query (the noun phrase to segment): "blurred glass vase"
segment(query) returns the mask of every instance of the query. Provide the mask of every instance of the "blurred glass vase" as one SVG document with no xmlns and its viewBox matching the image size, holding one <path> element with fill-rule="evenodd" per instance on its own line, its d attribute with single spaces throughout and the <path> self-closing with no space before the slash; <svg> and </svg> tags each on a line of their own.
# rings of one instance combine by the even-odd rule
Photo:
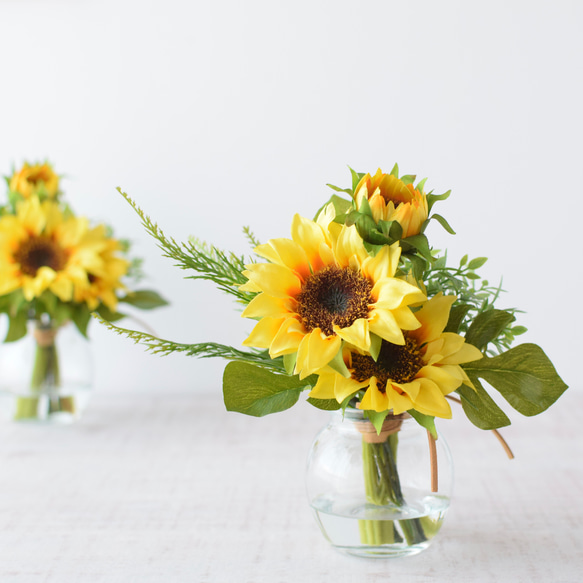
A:
<svg viewBox="0 0 583 583">
<path fill-rule="evenodd" d="M 23 338 L 15 342 L 3 344 L 0 348 L 0 403 L 5 416 L 14 421 L 65 424 L 72 423 L 80 417 L 86 406 L 89 399 L 93 376 L 92 360 L 88 340 L 82 336 L 74 324 L 68 322 L 60 326 L 55 326 L 52 320 L 47 318 L 42 320 L 32 320 L 28 322 L 28 332 Z"/>
</svg>

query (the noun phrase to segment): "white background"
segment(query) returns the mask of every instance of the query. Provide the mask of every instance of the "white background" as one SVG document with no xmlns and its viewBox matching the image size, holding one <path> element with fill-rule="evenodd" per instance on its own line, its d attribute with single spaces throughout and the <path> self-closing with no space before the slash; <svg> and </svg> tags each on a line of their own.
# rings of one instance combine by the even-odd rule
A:
<svg viewBox="0 0 583 583">
<path fill-rule="evenodd" d="M 7 174 L 24 160 L 49 159 L 67 178 L 61 183 L 76 212 L 113 224 L 116 234 L 134 240 L 134 253 L 145 258 L 146 285 L 161 291 L 171 302 L 171 307 L 140 315 L 160 336 L 184 342 L 217 341 L 239 346 L 252 324 L 241 319 L 229 299 L 204 283 L 188 281 L 159 252 L 115 187 L 122 186 L 168 234 L 184 241 L 191 234 L 225 249 L 248 253 L 241 227 L 248 224 L 261 240 L 288 235 L 293 212 L 310 217 L 331 193 L 324 184 L 350 185 L 347 164 L 359 171 L 389 170 L 396 161 L 403 172 L 429 178 L 427 186 L 439 193 L 452 188 L 452 197 L 435 208 L 448 219 L 458 234 L 450 237 L 435 222 L 428 233 L 435 248 L 447 248 L 455 262 L 464 254 L 490 257 L 483 271 L 493 282 L 504 276 L 505 293 L 501 307 L 518 307 L 526 312 L 518 322 L 530 328 L 525 340 L 541 344 L 568 384 L 581 384 L 576 374 L 582 325 L 580 236 L 583 115 L 582 54 L 583 2 L 573 2 L 335 1 L 39 0 L 0 0 L 0 173 Z M 160 359 L 92 322 L 90 334 L 98 364 L 98 387 L 138 389 L 167 388 L 220 391 L 223 361 L 198 361 L 177 355 Z"/>
</svg>

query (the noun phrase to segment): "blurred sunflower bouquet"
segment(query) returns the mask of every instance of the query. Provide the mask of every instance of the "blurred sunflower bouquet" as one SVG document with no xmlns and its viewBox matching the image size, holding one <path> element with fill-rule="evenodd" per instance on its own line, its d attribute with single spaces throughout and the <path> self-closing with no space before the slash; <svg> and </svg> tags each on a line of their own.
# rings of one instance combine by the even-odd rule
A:
<svg viewBox="0 0 583 583">
<path fill-rule="evenodd" d="M 495 430 L 511 423 L 508 417 L 489 395 L 483 381 L 496 390 L 517 412 L 529 416 L 544 412 L 567 388 L 541 348 L 534 344 L 511 345 L 526 329 L 515 324 L 517 310 L 497 308 L 501 287 L 488 284 L 477 272 L 487 259 L 463 257 L 457 266 L 448 265 L 446 254 L 433 249 L 425 232 L 432 221 L 454 234 L 446 219 L 433 211 L 435 204 L 448 198 L 450 193 L 435 194 L 413 175 L 400 176 L 397 164 L 390 173 L 361 174 L 351 170 L 352 184 L 347 189 L 329 185 L 335 192 L 312 220 L 296 215 L 292 219 L 291 238 L 277 238 L 261 245 L 248 229 L 244 229 L 256 255 L 250 259 L 192 240 L 181 244 L 168 237 L 125 193 L 120 192 L 138 213 L 147 231 L 157 240 L 159 247 L 194 279 L 210 280 L 244 307 L 242 316 L 256 322 L 241 349 L 216 343 L 181 344 L 109 325 L 114 330 L 144 344 L 153 353 L 181 352 L 198 357 L 220 357 L 229 360 L 222 379 L 226 409 L 258 417 L 291 408 L 306 391 L 309 403 L 321 410 L 359 410 L 380 435 L 387 418 L 411 416 L 436 440 L 435 418 L 452 418 L 451 402 L 456 400 L 472 423 L 482 429 Z M 396 444 L 389 441 L 368 448 L 366 487 L 370 502 L 381 505 L 399 499 L 399 478 L 378 460 L 396 456 Z M 417 524 L 412 525 L 412 545 L 425 535 Z M 383 535 L 366 539 L 369 544 L 383 544 Z M 374 492 L 385 491 L 385 498 L 376 498 Z"/>
<path fill-rule="evenodd" d="M 61 375 L 56 337 L 60 329 L 71 322 L 84 337 L 93 311 L 109 322 L 125 317 L 118 307 L 121 302 L 144 310 L 166 305 L 166 301 L 156 292 L 149 290 L 132 291 L 126 285 L 125 278 L 140 278 L 140 261 L 128 259 L 129 243 L 115 238 L 106 224 L 92 225 L 88 218 L 76 216 L 64 199 L 60 186 L 60 178 L 48 162 L 31 164 L 27 163 L 5 178 L 8 188 L 7 201 L 0 209 L 0 312 L 7 316 L 8 326 L 4 342 L 16 342 L 31 332 L 36 340 L 34 363 L 30 378 L 30 394 L 18 397 L 14 414 L 15 419 L 37 419 L 40 393 L 50 393 L 48 400 L 49 413 L 62 412 L 75 413 L 75 402 L 73 396 L 61 394 Z"/>
</svg>

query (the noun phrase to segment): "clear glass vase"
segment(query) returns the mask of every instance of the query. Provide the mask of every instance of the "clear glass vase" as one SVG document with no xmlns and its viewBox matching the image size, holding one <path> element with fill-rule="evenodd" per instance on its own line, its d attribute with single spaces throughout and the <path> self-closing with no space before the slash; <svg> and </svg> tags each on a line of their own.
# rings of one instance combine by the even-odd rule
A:
<svg viewBox="0 0 583 583">
<path fill-rule="evenodd" d="M 88 339 L 82 336 L 74 325 L 69 322 L 56 328 L 50 320 L 31 320 L 28 324 L 28 331 L 25 337 L 17 341 L 0 345 L 0 406 L 5 416 L 12 420 L 22 422 L 36 422 L 66 424 L 74 422 L 80 417 L 88 402 L 93 378 L 92 362 Z"/>
<path fill-rule="evenodd" d="M 322 533 L 336 549 L 354 555 L 366 557 L 396 557 L 417 554 L 428 547 L 442 526 L 449 505 L 453 478 L 451 454 L 442 435 L 435 441 L 416 421 L 406 414 L 387 417 L 380 436 L 360 410 L 347 409 L 344 415 L 340 412 L 333 412 L 330 423 L 316 436 L 309 454 L 307 468 L 307 491 L 309 502 Z"/>
</svg>

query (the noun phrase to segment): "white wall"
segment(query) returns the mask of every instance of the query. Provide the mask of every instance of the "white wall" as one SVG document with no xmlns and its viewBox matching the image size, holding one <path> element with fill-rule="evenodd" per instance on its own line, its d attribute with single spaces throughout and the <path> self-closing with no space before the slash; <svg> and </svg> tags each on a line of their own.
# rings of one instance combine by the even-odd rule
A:
<svg viewBox="0 0 583 583">
<path fill-rule="evenodd" d="M 247 251 L 240 227 L 249 224 L 261 240 L 288 235 L 293 212 L 311 216 L 329 194 L 324 183 L 349 184 L 348 164 L 360 171 L 389 170 L 396 160 L 405 172 L 429 177 L 428 186 L 439 192 L 452 188 L 452 197 L 439 208 L 459 233 L 453 238 L 434 225 L 429 232 L 436 247 L 449 247 L 451 258 L 486 255 L 491 259 L 484 270 L 493 281 L 504 275 L 506 306 L 518 306 L 527 312 L 519 321 L 531 329 L 526 339 L 543 345 L 568 384 L 581 384 L 576 372 L 582 318 L 580 304 L 580 238 L 582 145 L 582 2 L 541 1 L 294 1 L 78 0 L 0 0 L 0 174 L 26 159 L 48 159 L 69 178 L 62 184 L 78 212 L 112 223 L 117 234 L 132 238 L 150 276 L 148 283 L 170 298 L 172 307 L 142 315 L 161 336 L 187 342 L 213 340 L 238 345 L 250 327 L 211 286 L 187 280 L 161 256 L 115 188 L 121 185 L 172 236 L 184 240 L 190 233 L 227 249 Z M 93 323 L 91 333 L 99 365 L 98 380 L 100 387 L 219 389 L 224 362 L 198 361 L 177 355 L 159 359 Z"/>
</svg>

